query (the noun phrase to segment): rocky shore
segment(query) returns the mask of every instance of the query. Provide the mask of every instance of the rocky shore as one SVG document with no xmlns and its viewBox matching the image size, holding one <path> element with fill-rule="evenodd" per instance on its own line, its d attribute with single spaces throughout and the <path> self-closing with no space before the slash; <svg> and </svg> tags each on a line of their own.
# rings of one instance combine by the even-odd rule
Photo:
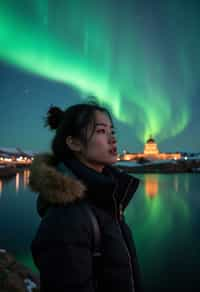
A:
<svg viewBox="0 0 200 292">
<path fill-rule="evenodd" d="M 39 277 L 34 274 L 30 269 L 26 267 L 22 264 L 16 261 L 15 257 L 4 249 L 0 249 L 0 291 L 3 292 L 39 292 L 40 290 Z"/>
</svg>

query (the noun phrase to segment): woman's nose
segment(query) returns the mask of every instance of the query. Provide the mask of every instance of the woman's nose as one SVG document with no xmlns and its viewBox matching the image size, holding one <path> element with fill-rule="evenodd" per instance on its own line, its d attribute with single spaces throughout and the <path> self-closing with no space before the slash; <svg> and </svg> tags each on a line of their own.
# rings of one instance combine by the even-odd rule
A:
<svg viewBox="0 0 200 292">
<path fill-rule="evenodd" d="M 112 132 L 110 135 L 110 140 L 109 140 L 111 144 L 116 144 L 117 141 L 115 136 Z"/>
</svg>

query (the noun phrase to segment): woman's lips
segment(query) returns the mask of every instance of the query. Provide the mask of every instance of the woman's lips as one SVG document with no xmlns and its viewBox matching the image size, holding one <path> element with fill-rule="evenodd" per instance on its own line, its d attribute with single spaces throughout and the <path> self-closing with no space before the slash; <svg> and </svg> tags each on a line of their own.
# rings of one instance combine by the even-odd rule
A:
<svg viewBox="0 0 200 292">
<path fill-rule="evenodd" d="M 113 155 L 117 155 L 117 147 L 113 147 L 109 152 Z"/>
</svg>

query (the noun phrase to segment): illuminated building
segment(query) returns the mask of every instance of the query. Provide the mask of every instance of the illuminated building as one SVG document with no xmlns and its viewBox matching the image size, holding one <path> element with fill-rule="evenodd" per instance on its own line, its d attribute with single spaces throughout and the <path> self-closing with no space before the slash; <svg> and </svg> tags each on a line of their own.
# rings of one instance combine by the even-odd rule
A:
<svg viewBox="0 0 200 292">
<path fill-rule="evenodd" d="M 169 160 L 173 159 L 176 160 L 181 158 L 181 154 L 177 152 L 178 153 L 170 153 L 160 152 L 158 148 L 157 144 L 153 138 L 151 136 L 147 141 L 144 146 L 144 152 L 138 153 L 128 153 L 124 152 L 121 156 L 120 154 L 120 160 L 137 160 L 141 159 L 154 160 Z"/>
</svg>

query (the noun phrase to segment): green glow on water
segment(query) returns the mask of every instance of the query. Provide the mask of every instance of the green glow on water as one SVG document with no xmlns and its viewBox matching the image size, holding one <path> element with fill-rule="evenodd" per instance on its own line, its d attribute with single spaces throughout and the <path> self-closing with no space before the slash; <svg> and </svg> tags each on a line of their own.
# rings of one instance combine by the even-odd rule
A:
<svg viewBox="0 0 200 292">
<path fill-rule="evenodd" d="M 17 261 L 21 262 L 23 265 L 31 269 L 34 273 L 38 273 L 38 270 L 33 262 L 33 261 L 32 257 L 30 253 L 26 252 L 27 253 L 22 254 L 24 253 L 17 253 L 15 256 Z"/>
<path fill-rule="evenodd" d="M 140 185 L 140 197 L 135 197 L 138 202 L 133 200 L 133 205 L 130 204 L 126 212 L 127 220 L 135 233 L 137 234 L 138 246 L 143 257 L 144 244 L 149 241 L 155 251 L 158 246 L 161 250 L 165 245 L 165 241 L 169 240 L 168 236 L 171 237 L 176 227 L 176 223 L 187 235 L 191 230 L 190 222 L 191 212 L 188 202 L 187 195 L 188 191 L 187 186 L 180 185 L 180 181 L 189 179 L 186 174 L 183 179 L 179 176 L 173 176 L 173 181 L 165 176 L 154 174 L 146 174 L 143 182 L 143 175 L 142 177 L 142 181 Z M 135 218 L 137 218 L 137 222 L 141 222 L 141 225 L 134 226 Z M 153 238 L 149 238 L 152 231 Z"/>
<path fill-rule="evenodd" d="M 193 81 L 187 47 L 194 49 L 191 40 L 181 38 L 182 26 L 173 21 L 174 15 L 174 4 L 165 4 L 168 15 L 164 15 L 170 36 L 173 35 L 175 29 L 178 37 L 171 41 L 169 50 L 174 49 L 173 54 L 175 61 L 171 60 L 168 68 L 168 61 L 163 54 L 164 50 L 157 45 L 153 46 L 151 39 L 147 44 L 147 37 L 141 27 L 134 2 L 128 1 L 121 11 L 120 18 L 115 15 L 115 7 L 106 1 L 67 1 L 62 0 L 58 3 L 52 0 L 19 1 L 3 0 L 0 5 L 0 59 L 10 63 L 37 75 L 69 85 L 78 90 L 83 97 L 89 94 L 97 96 L 99 101 L 110 107 L 117 119 L 134 127 L 138 138 L 142 143 L 152 134 L 158 142 L 178 134 L 188 125 L 190 116 L 187 100 L 191 93 L 193 86 Z M 152 37 L 157 37 L 154 30 Z M 170 68 L 173 63 L 174 71 Z M 200 68 L 196 68 L 197 74 Z M 192 38 L 191 34 L 188 38 Z"/>
</svg>

